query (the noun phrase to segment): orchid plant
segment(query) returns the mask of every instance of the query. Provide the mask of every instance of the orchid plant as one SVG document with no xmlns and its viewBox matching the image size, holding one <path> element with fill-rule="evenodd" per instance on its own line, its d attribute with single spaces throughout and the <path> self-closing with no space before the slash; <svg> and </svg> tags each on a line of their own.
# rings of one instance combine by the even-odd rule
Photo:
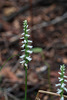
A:
<svg viewBox="0 0 67 100">
<path fill-rule="evenodd" d="M 33 42 L 32 41 L 27 39 L 31 36 L 28 34 L 28 33 L 30 29 L 28 29 L 27 21 L 26 19 L 23 23 L 23 31 L 24 31 L 21 35 L 23 36 L 19 39 L 22 39 L 22 44 L 21 48 L 23 48 L 21 51 L 25 52 L 23 53 L 25 54 L 19 57 L 23 60 L 20 62 L 23 66 L 24 64 L 25 72 L 25 100 L 27 100 L 27 72 L 29 60 L 30 61 L 33 59 L 28 55 L 32 54 L 32 46 L 31 46 L 28 44 Z"/>
<path fill-rule="evenodd" d="M 61 97 L 60 100 L 64 100 L 64 95 L 63 97 L 64 89 L 67 93 L 67 88 L 65 86 L 67 85 L 63 82 L 67 82 L 66 77 L 67 79 L 67 76 L 63 75 L 65 74 L 65 67 L 66 66 L 62 65 L 60 67 L 60 72 L 58 72 L 60 76 L 61 77 L 58 77 L 60 83 L 56 84 L 56 86 L 60 86 L 60 89 L 57 89 L 57 93 L 60 94 Z"/>
</svg>

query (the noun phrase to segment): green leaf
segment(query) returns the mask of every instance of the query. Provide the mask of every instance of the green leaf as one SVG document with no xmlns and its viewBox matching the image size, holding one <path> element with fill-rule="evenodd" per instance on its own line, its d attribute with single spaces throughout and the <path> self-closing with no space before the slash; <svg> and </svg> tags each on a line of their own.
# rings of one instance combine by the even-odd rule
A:
<svg viewBox="0 0 67 100">
<path fill-rule="evenodd" d="M 38 47 L 34 48 L 31 50 L 35 53 L 39 53 L 43 52 L 43 49 Z"/>
</svg>

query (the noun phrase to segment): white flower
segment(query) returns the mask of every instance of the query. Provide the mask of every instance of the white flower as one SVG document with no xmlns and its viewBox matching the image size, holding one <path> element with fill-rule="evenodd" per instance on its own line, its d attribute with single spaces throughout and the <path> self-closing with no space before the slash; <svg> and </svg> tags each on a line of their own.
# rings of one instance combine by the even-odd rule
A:
<svg viewBox="0 0 67 100">
<path fill-rule="evenodd" d="M 64 80 L 63 78 L 58 77 L 58 78 L 60 82 Z"/>
<path fill-rule="evenodd" d="M 25 44 L 24 44 L 20 47 L 24 48 L 25 46 Z"/>
<path fill-rule="evenodd" d="M 58 92 L 57 93 L 59 94 L 63 91 L 61 89 L 57 89 Z"/>
<path fill-rule="evenodd" d="M 27 32 L 31 30 L 29 29 L 27 29 Z"/>
<path fill-rule="evenodd" d="M 32 54 L 32 51 L 28 50 L 26 51 L 31 54 Z"/>
<path fill-rule="evenodd" d="M 26 30 L 24 29 L 23 29 L 24 31 Z M 24 28 L 25 28 L 25 27 L 24 26 Z"/>
<path fill-rule="evenodd" d="M 28 29 L 28 24 L 27 27 Z"/>
<path fill-rule="evenodd" d="M 24 33 L 20 34 L 22 35 L 26 34 Z"/>
<path fill-rule="evenodd" d="M 61 84 L 59 83 L 57 84 L 55 85 L 57 86 L 61 86 Z"/>
<path fill-rule="evenodd" d="M 29 46 L 29 45 L 26 47 L 31 48 L 34 46 Z"/>
<path fill-rule="evenodd" d="M 23 41 L 21 42 L 23 43 L 27 43 L 27 41 L 25 40 Z"/>
<path fill-rule="evenodd" d="M 25 58 L 29 61 L 30 61 L 33 59 L 29 57 L 31 56 Z"/>
<path fill-rule="evenodd" d="M 63 74 L 65 73 L 64 71 Z"/>
<path fill-rule="evenodd" d="M 24 50 L 26 49 L 22 50 L 20 51 L 26 51 Z"/>
<path fill-rule="evenodd" d="M 64 89 L 67 93 L 67 88 L 64 87 Z"/>
<path fill-rule="evenodd" d="M 26 55 L 23 55 L 19 57 L 23 59 L 25 56 Z"/>
<path fill-rule="evenodd" d="M 27 66 L 26 62 L 24 65 L 27 67 Z"/>
<path fill-rule="evenodd" d="M 66 82 L 67 82 L 67 80 L 63 80 Z"/>
<path fill-rule="evenodd" d="M 24 41 L 20 42 L 23 43 L 24 43 Z"/>
<path fill-rule="evenodd" d="M 23 26 L 24 28 L 26 27 L 24 26 Z M 28 29 L 28 24 L 27 27 Z"/>
<path fill-rule="evenodd" d="M 19 38 L 22 39 L 24 39 L 24 37 Z"/>
<path fill-rule="evenodd" d="M 63 65 L 64 66 L 60 65 L 60 70 L 63 70 L 61 69 L 65 70 L 65 66 Z"/>
<path fill-rule="evenodd" d="M 61 88 L 65 88 L 63 87 L 67 85 L 63 83 L 62 83 Z"/>
<path fill-rule="evenodd" d="M 24 36 L 29 37 L 31 36 L 27 34 Z"/>
<path fill-rule="evenodd" d="M 25 62 L 25 60 L 21 61 L 20 63 L 24 64 Z"/>
<path fill-rule="evenodd" d="M 24 43 L 27 43 L 26 39 L 25 41 L 24 39 Z"/>
<path fill-rule="evenodd" d="M 60 99 L 60 100 L 64 100 L 64 99 L 63 95 Z"/>
<path fill-rule="evenodd" d="M 31 39 L 30 41 L 29 39 L 28 42 L 32 43 Z"/>
<path fill-rule="evenodd" d="M 57 72 L 61 75 L 63 73 L 59 72 Z"/>
<path fill-rule="evenodd" d="M 64 75 L 64 78 L 67 78 L 67 76 Z"/>
<path fill-rule="evenodd" d="M 60 82 L 64 80 L 62 78 L 58 80 L 60 81 Z"/>
</svg>

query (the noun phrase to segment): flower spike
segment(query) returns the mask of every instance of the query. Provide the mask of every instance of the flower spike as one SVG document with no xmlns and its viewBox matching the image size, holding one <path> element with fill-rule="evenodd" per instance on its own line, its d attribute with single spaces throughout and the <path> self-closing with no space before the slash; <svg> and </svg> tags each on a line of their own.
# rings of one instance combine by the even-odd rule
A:
<svg viewBox="0 0 67 100">
<path fill-rule="evenodd" d="M 23 39 L 22 43 L 23 43 L 21 47 L 25 49 L 21 50 L 22 51 L 24 51 L 24 55 L 23 55 L 19 57 L 23 60 L 19 63 L 21 63 L 25 65 L 23 66 L 27 68 L 28 64 L 28 62 L 32 60 L 32 58 L 28 55 L 31 54 L 32 54 L 32 49 L 31 51 L 32 48 L 33 47 L 28 44 L 33 42 L 32 41 L 27 39 L 31 36 L 28 34 L 28 33 L 30 29 L 28 29 L 27 21 L 26 19 L 23 23 L 23 26 L 24 30 L 23 28 L 24 31 L 21 35 L 23 36 L 19 39 Z"/>
<path fill-rule="evenodd" d="M 60 100 L 64 100 L 64 96 L 63 95 L 64 89 L 67 93 L 67 88 L 65 86 L 67 85 L 63 82 L 67 82 L 67 80 L 64 78 L 67 78 L 67 76 L 64 75 L 65 71 L 65 67 L 66 66 L 62 65 L 60 67 L 60 72 L 58 72 L 60 76 L 61 77 L 58 77 L 60 83 L 56 84 L 56 86 L 60 86 L 60 89 L 57 89 L 57 93 L 60 94 L 61 97 Z"/>
</svg>

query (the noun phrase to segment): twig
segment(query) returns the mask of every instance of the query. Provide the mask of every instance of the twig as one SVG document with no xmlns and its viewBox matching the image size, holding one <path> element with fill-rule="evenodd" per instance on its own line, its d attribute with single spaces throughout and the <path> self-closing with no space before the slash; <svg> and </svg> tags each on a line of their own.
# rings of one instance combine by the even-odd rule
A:
<svg viewBox="0 0 67 100">
<path fill-rule="evenodd" d="M 17 98 L 6 90 L 7 89 L 0 89 L 0 90 L 2 93 L 3 95 L 4 93 L 5 99 L 6 100 L 8 100 L 8 97 L 7 96 L 11 97 L 13 100 L 20 100 Z"/>
<path fill-rule="evenodd" d="M 38 92 L 35 100 L 39 100 L 39 93 L 50 94 L 50 95 L 59 96 L 60 98 L 60 94 L 55 93 L 47 91 L 41 90 L 38 91 Z M 66 99 L 67 97 L 66 95 L 63 95 Z"/>
<path fill-rule="evenodd" d="M 8 97 L 5 91 L 4 90 L 4 94 L 5 100 L 8 100 Z"/>
<path fill-rule="evenodd" d="M 13 95 L 7 92 L 6 92 L 8 96 L 15 100 L 20 100 L 17 98 Z"/>
<path fill-rule="evenodd" d="M 32 27 L 32 30 L 36 30 L 38 27 L 38 29 L 44 27 L 45 27 L 56 24 L 66 19 L 67 17 L 67 12 L 62 15 L 63 16 L 57 17 L 51 21 L 47 22 L 44 22 L 40 24 L 36 25 Z"/>
</svg>

